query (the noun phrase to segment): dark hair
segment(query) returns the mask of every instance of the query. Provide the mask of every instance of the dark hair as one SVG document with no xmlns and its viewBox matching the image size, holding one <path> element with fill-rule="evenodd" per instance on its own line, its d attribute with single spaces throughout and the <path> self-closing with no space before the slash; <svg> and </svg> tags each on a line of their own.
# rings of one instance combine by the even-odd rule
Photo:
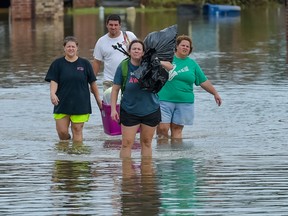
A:
<svg viewBox="0 0 288 216">
<path fill-rule="evenodd" d="M 121 19 L 119 15 L 115 14 L 110 14 L 112 15 L 109 15 L 106 21 L 106 23 L 107 25 L 110 20 L 116 21 L 120 22 L 118 23 L 121 24 Z"/>
<path fill-rule="evenodd" d="M 193 48 L 192 41 L 192 40 L 189 36 L 185 35 L 181 35 L 177 37 L 176 42 L 176 46 L 177 46 L 184 40 L 188 41 L 190 44 L 190 49 L 189 54 L 191 54 Z"/>
<path fill-rule="evenodd" d="M 131 41 L 129 45 L 128 50 L 130 52 L 132 45 L 136 43 L 140 43 L 142 46 L 144 52 L 145 50 L 145 46 L 143 42 L 140 40 L 136 39 L 132 41 Z"/>
<path fill-rule="evenodd" d="M 78 45 L 78 41 L 76 37 L 72 36 L 66 36 L 63 41 L 63 46 L 66 46 L 67 43 L 71 41 L 76 43 L 77 47 Z"/>
</svg>

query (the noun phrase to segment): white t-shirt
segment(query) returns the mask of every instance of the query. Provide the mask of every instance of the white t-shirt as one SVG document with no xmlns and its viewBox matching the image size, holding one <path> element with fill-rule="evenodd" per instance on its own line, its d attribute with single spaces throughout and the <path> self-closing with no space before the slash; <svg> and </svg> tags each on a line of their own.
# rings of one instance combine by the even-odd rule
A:
<svg viewBox="0 0 288 216">
<path fill-rule="evenodd" d="M 108 36 L 108 33 L 98 39 L 98 41 L 96 42 L 93 54 L 94 58 L 103 62 L 104 62 L 104 69 L 103 73 L 105 82 L 106 81 L 113 81 L 116 70 L 121 61 L 127 57 L 127 56 L 118 50 L 114 49 L 111 45 L 117 45 L 117 43 L 120 43 L 124 49 L 128 50 L 128 44 L 126 48 L 126 43 L 124 39 L 123 33 L 121 30 L 121 34 L 116 38 L 112 38 Z M 133 40 L 137 39 L 137 38 L 134 33 L 130 32 L 131 31 L 126 31 L 128 37 L 130 42 Z"/>
</svg>

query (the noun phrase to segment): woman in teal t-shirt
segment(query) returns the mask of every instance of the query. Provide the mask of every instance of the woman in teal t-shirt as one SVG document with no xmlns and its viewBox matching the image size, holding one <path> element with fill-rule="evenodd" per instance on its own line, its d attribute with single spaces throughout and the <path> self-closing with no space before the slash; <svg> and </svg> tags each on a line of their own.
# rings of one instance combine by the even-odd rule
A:
<svg viewBox="0 0 288 216">
<path fill-rule="evenodd" d="M 120 158 L 131 158 L 131 150 L 134 143 L 136 134 L 140 127 L 140 133 L 141 155 L 143 157 L 152 157 L 152 140 L 157 126 L 161 120 L 160 106 L 158 97 L 155 93 L 141 89 L 138 81 L 133 72 L 139 68 L 145 51 L 144 43 L 139 40 L 133 40 L 130 44 L 128 50 L 130 57 L 128 61 L 127 74 L 127 79 L 123 78 L 121 62 L 115 73 L 111 96 L 111 119 L 120 123 L 121 124 L 122 140 L 122 144 L 120 152 Z M 116 105 L 119 92 L 124 82 L 126 82 L 120 105 L 120 113 L 117 112 Z M 159 61 L 167 71 L 172 69 L 172 63 L 165 61 Z"/>
<path fill-rule="evenodd" d="M 194 117 L 194 100 L 193 85 L 200 86 L 205 90 L 213 95 L 218 106 L 220 106 L 222 102 L 221 98 L 216 90 L 207 78 L 197 62 L 189 57 L 192 51 L 192 41 L 190 37 L 185 35 L 177 36 L 176 43 L 176 49 L 173 61 L 173 69 L 169 73 L 169 79 L 157 95 L 159 95 L 161 111 L 161 121 L 157 129 L 158 138 L 168 138 L 169 128 L 171 131 L 171 138 L 180 139 L 182 138 L 182 131 L 185 125 L 192 125 Z"/>
</svg>

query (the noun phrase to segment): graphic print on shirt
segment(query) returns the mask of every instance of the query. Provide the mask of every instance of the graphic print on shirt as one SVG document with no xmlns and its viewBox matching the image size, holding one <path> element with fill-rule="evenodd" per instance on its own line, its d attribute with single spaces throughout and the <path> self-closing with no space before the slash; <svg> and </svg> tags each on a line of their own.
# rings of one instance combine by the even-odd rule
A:
<svg viewBox="0 0 288 216">
<path fill-rule="evenodd" d="M 84 67 L 78 66 L 77 69 L 77 71 L 84 71 Z"/>
<path fill-rule="evenodd" d="M 188 72 L 189 70 L 188 66 L 186 66 L 182 68 L 179 70 L 175 71 L 176 66 L 177 65 L 173 64 L 173 69 L 169 71 L 169 77 L 168 81 L 174 80 L 172 79 L 179 74 L 184 72 Z"/>
<path fill-rule="evenodd" d="M 133 72 L 130 72 L 129 84 L 130 83 L 138 83 L 138 80 L 135 76 Z"/>
</svg>

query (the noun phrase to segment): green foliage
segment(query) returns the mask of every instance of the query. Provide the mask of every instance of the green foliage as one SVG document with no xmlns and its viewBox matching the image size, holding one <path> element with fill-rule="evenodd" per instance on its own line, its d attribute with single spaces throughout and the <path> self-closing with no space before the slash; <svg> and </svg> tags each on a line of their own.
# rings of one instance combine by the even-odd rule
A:
<svg viewBox="0 0 288 216">
<path fill-rule="evenodd" d="M 99 12 L 99 7 L 94 7 L 96 8 L 80 8 L 74 9 L 72 8 L 67 10 L 66 12 L 68 15 L 77 14 L 81 15 L 86 14 L 98 14 Z M 164 12 L 171 11 L 175 11 L 176 9 L 175 7 L 167 8 L 156 8 L 148 7 L 146 8 L 136 8 L 136 12 L 143 12 L 147 13 L 152 12 L 161 12 L 166 11 Z M 119 8 L 107 7 L 105 9 L 105 14 L 118 13 L 115 11 L 119 11 Z M 124 8 L 123 10 L 125 10 Z"/>
<path fill-rule="evenodd" d="M 142 0 L 141 3 L 146 7 L 142 8 L 136 8 L 136 12 L 153 12 L 158 11 L 156 12 L 163 11 L 176 10 L 178 4 L 186 4 L 184 3 L 202 5 L 206 3 L 217 4 L 221 4 L 238 5 L 242 7 L 265 6 L 272 3 L 277 4 L 284 4 L 286 0 Z M 93 8 L 76 8 L 78 9 L 69 8 L 66 12 L 66 13 L 71 14 L 97 14 L 99 13 L 99 9 L 100 8 L 97 7 Z M 119 8 L 108 8 L 110 7 L 105 8 L 105 14 L 113 13 L 116 11 L 114 10 L 119 10 Z"/>
<path fill-rule="evenodd" d="M 182 1 L 176 0 L 142 0 L 142 4 L 150 8 L 165 8 L 176 7 L 178 3 L 179 4 L 189 3 L 194 4 L 198 4 L 202 5 L 206 3 L 217 4 L 227 4 L 231 5 L 248 6 L 262 6 L 266 5 L 270 3 L 275 3 L 284 4 L 286 0 L 180 0 Z"/>
<path fill-rule="evenodd" d="M 176 0 L 150 0 L 145 2 L 147 3 L 143 5 L 147 6 L 145 7 L 160 8 L 158 7 L 163 8 L 177 7 L 178 4 L 192 3 L 195 4 L 204 4 L 202 3 L 206 1 L 204 0 L 180 0 L 182 1 Z"/>
</svg>

